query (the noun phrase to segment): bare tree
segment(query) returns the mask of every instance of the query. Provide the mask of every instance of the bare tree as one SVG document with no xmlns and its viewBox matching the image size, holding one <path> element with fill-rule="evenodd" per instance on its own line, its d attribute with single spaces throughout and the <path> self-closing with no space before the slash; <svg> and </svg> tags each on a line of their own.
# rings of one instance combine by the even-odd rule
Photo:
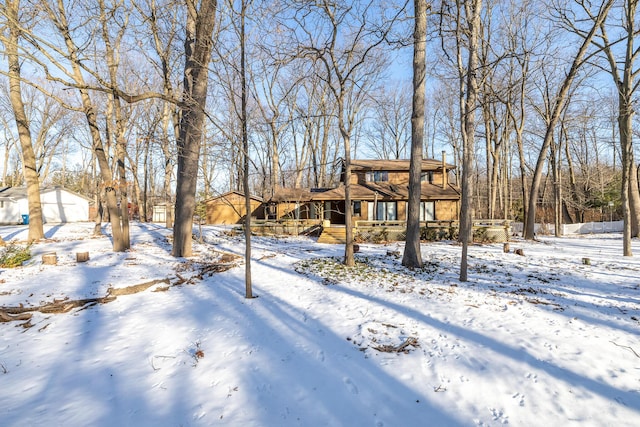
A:
<svg viewBox="0 0 640 427">
<path fill-rule="evenodd" d="M 381 159 L 402 159 L 407 158 L 411 137 L 411 127 L 407 120 L 412 115 L 411 108 L 411 91 L 403 84 L 397 84 L 390 87 L 383 87 L 379 93 L 373 96 L 377 99 L 372 106 L 370 125 L 368 149 Z"/>
<path fill-rule="evenodd" d="M 551 109 L 551 114 L 548 121 L 543 142 L 537 160 L 531 185 L 527 214 L 526 227 L 524 231 L 524 238 L 529 240 L 534 239 L 535 231 L 535 223 L 538 195 L 542 179 L 543 168 L 545 163 L 549 146 L 552 142 L 556 126 L 566 103 L 572 85 L 577 75 L 580 68 L 585 62 L 585 57 L 589 47 L 597 31 L 606 18 L 609 11 L 613 3 L 613 0 L 605 0 L 600 6 L 598 12 L 594 16 L 593 25 L 589 31 L 584 35 L 584 39 L 579 48 L 571 64 L 561 85 L 553 99 L 553 105 Z"/>
<path fill-rule="evenodd" d="M 167 228 L 173 227 L 172 206 L 172 195 L 171 184 L 174 168 L 175 151 L 172 147 L 179 137 L 180 112 L 178 104 L 169 100 L 176 99 L 176 89 L 173 83 L 174 78 L 173 71 L 176 67 L 178 55 L 174 46 L 178 37 L 178 21 L 175 17 L 179 12 L 175 2 L 170 1 L 159 6 L 156 0 L 150 0 L 145 8 L 139 3 L 134 4 L 145 21 L 149 23 L 149 28 L 153 41 L 152 46 L 158 61 L 157 65 L 162 79 L 162 92 L 165 97 L 161 102 L 162 119 L 161 124 L 161 132 L 158 142 L 163 155 L 163 192 L 165 207 L 165 224 Z"/>
<path fill-rule="evenodd" d="M 22 153 L 24 174 L 27 185 L 27 192 L 29 212 L 29 228 L 28 239 L 32 241 L 44 238 L 43 223 L 40 195 L 40 186 L 29 121 L 25 112 L 25 106 L 22 98 L 21 71 L 19 52 L 19 40 L 23 36 L 19 13 L 21 9 L 19 0 L 7 0 L 0 8 L 4 22 L 8 32 L 0 31 L 0 40 L 5 48 L 8 64 L 10 98 L 19 138 Z"/>
<path fill-rule="evenodd" d="M 246 34 L 245 36 L 247 5 L 246 0 L 241 0 L 239 35 L 241 53 L 240 62 L 241 92 L 241 113 L 242 135 L 243 165 L 243 187 L 245 199 L 245 219 L 244 224 L 245 246 L 245 298 L 253 298 L 252 288 L 251 265 L 251 196 L 249 182 L 249 148 L 247 122 L 248 122 L 247 105 L 247 87 L 246 46 Z"/>
<path fill-rule="evenodd" d="M 468 47 L 466 73 L 466 95 L 461 113 L 461 123 L 463 147 L 462 178 L 461 186 L 462 190 L 460 220 L 460 233 L 459 237 L 462 244 L 462 253 L 459 280 L 463 282 L 468 280 L 468 249 L 469 243 L 472 238 L 472 218 L 471 199 L 473 192 L 471 176 L 471 169 L 474 162 L 475 138 L 475 112 L 477 100 L 478 88 L 477 76 L 479 63 L 478 58 L 478 51 L 480 24 L 480 16 L 482 8 L 482 0 L 472 0 L 463 4 L 466 18 L 466 32 Z"/>
<path fill-rule="evenodd" d="M 324 67 L 324 73 L 319 76 L 325 80 L 336 103 L 336 110 L 338 129 L 344 146 L 343 169 L 343 177 L 345 198 L 345 220 L 346 238 L 344 264 L 349 267 L 355 265 L 353 243 L 353 230 L 351 190 L 351 140 L 358 112 L 366 93 L 366 89 L 378 75 L 383 64 L 380 49 L 390 33 L 393 25 L 403 8 L 390 19 L 384 19 L 385 13 L 376 11 L 377 3 L 372 1 L 363 3 L 337 2 L 323 0 L 305 5 L 294 17 L 304 38 L 299 44 L 302 56 L 321 63 Z M 326 34 L 314 34 L 312 29 L 324 29 L 316 22 L 309 22 L 313 16 L 319 21 L 326 23 Z M 381 15 L 385 22 L 379 22 Z"/>
<path fill-rule="evenodd" d="M 411 122 L 412 134 L 409 180 L 409 195 L 406 234 L 406 242 L 402 261 L 402 265 L 411 268 L 422 268 L 422 259 L 420 247 L 420 223 L 419 218 L 421 195 L 421 167 L 423 154 L 424 134 L 425 99 L 426 77 L 426 46 L 427 24 L 427 5 L 426 0 L 414 0 L 415 24 L 413 42 L 414 47 L 413 60 L 413 101 Z"/>
<path fill-rule="evenodd" d="M 182 98 L 182 115 L 180 121 L 178 144 L 178 160 L 173 250 L 172 254 L 177 257 L 192 256 L 192 238 L 193 216 L 195 209 L 198 166 L 205 114 L 204 110 L 206 102 L 209 77 L 208 68 L 214 42 L 212 38 L 216 22 L 217 1 L 213 0 L 200 2 L 193 0 L 185 0 L 187 6 L 185 46 L 184 84 Z"/>
<path fill-rule="evenodd" d="M 605 21 L 593 18 L 595 24 L 599 26 L 599 41 L 594 43 L 604 51 L 609 68 L 609 72 L 618 91 L 618 115 L 619 137 L 621 152 L 622 180 L 621 197 L 624 221 L 623 242 L 623 256 L 632 256 L 631 237 L 637 237 L 640 232 L 640 193 L 638 187 L 638 172 L 634 162 L 633 136 L 634 94 L 638 86 L 635 79 L 640 70 L 635 68 L 635 60 L 640 52 L 639 48 L 634 47 L 634 42 L 639 30 L 636 15 L 638 0 L 625 0 L 623 5 L 620 9 L 619 21 L 623 30 L 621 40 L 610 40 Z M 614 48 L 620 41 L 623 47 L 624 59 L 616 58 Z"/>
</svg>

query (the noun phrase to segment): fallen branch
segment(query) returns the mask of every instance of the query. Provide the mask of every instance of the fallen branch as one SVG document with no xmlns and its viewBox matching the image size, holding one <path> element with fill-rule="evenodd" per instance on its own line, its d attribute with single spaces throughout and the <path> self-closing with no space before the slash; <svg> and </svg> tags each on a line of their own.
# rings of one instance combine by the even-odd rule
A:
<svg viewBox="0 0 640 427">
<path fill-rule="evenodd" d="M 32 313 L 21 313 L 13 315 L 13 314 L 8 313 L 4 310 L 0 308 L 0 322 L 9 322 L 19 320 L 28 320 L 32 317 Z"/>
<path fill-rule="evenodd" d="M 611 341 L 610 342 L 619 347 L 629 349 L 636 357 L 640 358 L 640 356 L 632 347 L 628 346 L 621 345 L 616 343 L 617 342 Z"/>
<path fill-rule="evenodd" d="M 141 292 L 158 283 L 169 283 L 169 279 L 157 279 L 137 285 L 121 288 L 109 288 L 106 296 L 101 297 L 73 300 L 65 299 L 57 300 L 37 306 L 14 306 L 0 307 L 0 322 L 7 322 L 19 320 L 29 320 L 32 316 L 32 312 L 39 312 L 48 314 L 55 313 L 53 314 L 65 313 L 77 308 L 84 308 L 98 304 L 105 304 L 114 301 L 117 296 L 129 295 Z"/>
<path fill-rule="evenodd" d="M 136 285 L 126 287 L 122 288 L 109 288 L 107 292 L 107 296 L 118 296 L 129 295 L 141 292 L 149 288 L 154 285 L 161 283 L 169 284 L 170 283 L 169 279 L 165 278 L 166 279 L 156 279 L 151 281 Z"/>
<path fill-rule="evenodd" d="M 411 346 L 415 348 L 419 347 L 418 339 L 414 337 L 408 337 L 404 342 L 397 346 L 387 345 L 383 345 L 372 347 L 380 352 L 397 353 L 403 352 L 407 354 L 410 350 L 406 347 Z"/>
<path fill-rule="evenodd" d="M 36 306 L 27 307 L 23 306 L 5 307 L 0 306 L 0 322 L 7 322 L 25 320 L 30 320 L 32 316 L 32 312 L 51 313 L 65 313 L 75 308 L 86 308 L 98 304 L 105 304 L 113 301 L 119 296 L 135 294 L 146 290 L 155 285 L 163 283 L 173 287 L 184 283 L 195 284 L 195 280 L 202 280 L 203 276 L 226 271 L 236 266 L 232 261 L 239 258 L 239 256 L 227 253 L 223 253 L 219 263 L 208 263 L 200 266 L 198 273 L 193 276 L 186 278 L 176 273 L 177 280 L 172 284 L 168 278 L 162 279 L 156 279 L 136 285 L 120 288 L 108 288 L 106 296 L 93 298 L 74 300 L 68 300 L 67 298 Z"/>
</svg>

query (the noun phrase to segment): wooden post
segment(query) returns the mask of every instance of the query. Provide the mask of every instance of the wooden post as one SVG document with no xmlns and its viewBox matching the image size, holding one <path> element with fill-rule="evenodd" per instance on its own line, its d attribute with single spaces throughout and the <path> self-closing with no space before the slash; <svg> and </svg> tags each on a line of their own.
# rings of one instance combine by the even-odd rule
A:
<svg viewBox="0 0 640 427">
<path fill-rule="evenodd" d="M 45 265 L 56 265 L 57 263 L 57 256 L 55 252 L 50 252 L 52 253 L 47 253 L 42 255 L 42 263 Z"/>
<path fill-rule="evenodd" d="M 510 246 L 508 242 L 505 242 L 503 245 L 503 252 L 505 253 L 509 253 L 510 251 Z"/>
<path fill-rule="evenodd" d="M 85 262 L 89 260 L 89 252 L 77 252 L 76 255 L 76 261 L 79 263 Z"/>
</svg>

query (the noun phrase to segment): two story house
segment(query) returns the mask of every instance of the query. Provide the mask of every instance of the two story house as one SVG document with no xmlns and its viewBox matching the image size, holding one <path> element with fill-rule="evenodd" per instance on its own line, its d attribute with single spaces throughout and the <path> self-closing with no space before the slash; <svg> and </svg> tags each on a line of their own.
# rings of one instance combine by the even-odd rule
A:
<svg viewBox="0 0 640 427">
<path fill-rule="evenodd" d="M 410 160 L 352 160 L 351 165 L 352 172 L 350 181 L 353 221 L 406 221 Z M 281 189 L 275 193 L 266 209 L 271 219 L 326 219 L 332 224 L 344 224 L 345 210 L 344 167 L 343 167 L 340 186 L 330 189 Z M 460 191 L 457 185 L 451 182 L 450 172 L 456 168 L 444 160 L 422 159 L 422 174 L 420 216 L 420 221 L 457 220 L 459 212 Z"/>
</svg>

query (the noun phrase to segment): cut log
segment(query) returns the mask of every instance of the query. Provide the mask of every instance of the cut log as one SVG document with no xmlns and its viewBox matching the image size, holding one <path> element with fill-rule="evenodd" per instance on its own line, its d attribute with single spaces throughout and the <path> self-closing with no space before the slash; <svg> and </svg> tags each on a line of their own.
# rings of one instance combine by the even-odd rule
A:
<svg viewBox="0 0 640 427">
<path fill-rule="evenodd" d="M 27 320 L 31 319 L 32 315 L 31 313 L 26 313 L 10 314 L 3 310 L 0 310 L 0 322 L 7 322 L 19 320 Z"/>
<path fill-rule="evenodd" d="M 55 252 L 44 254 L 42 256 L 42 263 L 45 265 L 56 265 L 57 263 L 57 256 Z"/>
<path fill-rule="evenodd" d="M 76 255 L 76 260 L 78 263 L 87 262 L 89 259 L 89 252 L 77 252 Z"/>
<path fill-rule="evenodd" d="M 524 256 L 524 252 L 523 249 L 515 249 L 514 253 L 517 255 Z"/>
</svg>

